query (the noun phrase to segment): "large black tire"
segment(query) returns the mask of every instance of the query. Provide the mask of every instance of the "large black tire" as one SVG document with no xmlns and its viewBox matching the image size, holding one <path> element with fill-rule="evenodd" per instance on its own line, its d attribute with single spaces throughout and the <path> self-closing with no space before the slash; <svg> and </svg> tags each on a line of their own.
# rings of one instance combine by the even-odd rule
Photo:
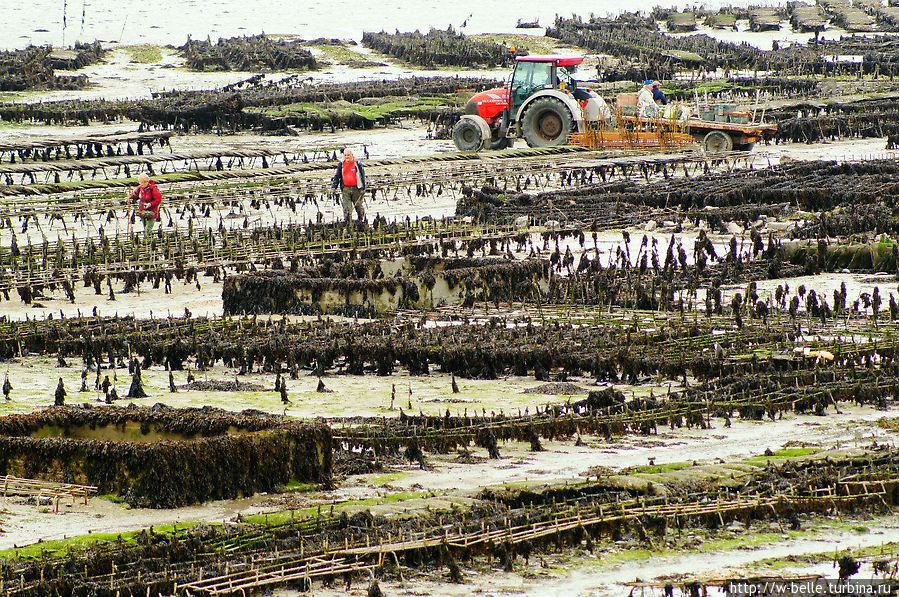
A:
<svg viewBox="0 0 899 597">
<path fill-rule="evenodd" d="M 462 117 L 454 126 L 452 132 L 452 137 L 455 145 L 461 151 L 480 151 L 490 141 L 489 130 L 484 126 L 482 126 L 474 119 L 478 117 Z M 487 135 L 484 134 L 486 129 Z"/>
<path fill-rule="evenodd" d="M 733 141 L 730 135 L 724 131 L 714 130 L 708 133 L 704 138 L 702 144 L 704 151 L 709 154 L 726 153 L 732 151 L 734 147 Z"/>
<path fill-rule="evenodd" d="M 528 106 L 521 120 L 521 128 L 522 136 L 530 147 L 551 147 L 565 144 L 569 134 L 575 130 L 575 124 L 569 109 L 557 98 L 548 96 L 536 99 Z"/>
</svg>

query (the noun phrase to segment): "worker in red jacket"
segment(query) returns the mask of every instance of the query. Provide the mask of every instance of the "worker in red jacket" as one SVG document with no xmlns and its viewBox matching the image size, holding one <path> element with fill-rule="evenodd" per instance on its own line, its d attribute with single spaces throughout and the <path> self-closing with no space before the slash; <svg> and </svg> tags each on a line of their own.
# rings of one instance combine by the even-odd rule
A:
<svg viewBox="0 0 899 597">
<path fill-rule="evenodd" d="M 360 222 L 365 222 L 365 213 L 363 201 L 366 183 L 364 169 L 361 163 L 355 160 L 353 153 L 348 147 L 344 152 L 344 160 L 338 164 L 336 171 L 332 179 L 332 188 L 341 188 L 341 200 L 345 221 L 350 222 L 354 208 Z"/>
<path fill-rule="evenodd" d="M 159 219 L 159 210 L 162 200 L 162 195 L 155 183 L 149 177 L 146 173 L 141 173 L 138 178 L 139 186 L 134 189 L 128 197 L 129 201 L 129 213 L 130 211 L 131 201 L 138 200 L 138 208 L 136 214 L 143 222 L 145 236 L 149 236 L 152 232 L 155 224 Z"/>
</svg>

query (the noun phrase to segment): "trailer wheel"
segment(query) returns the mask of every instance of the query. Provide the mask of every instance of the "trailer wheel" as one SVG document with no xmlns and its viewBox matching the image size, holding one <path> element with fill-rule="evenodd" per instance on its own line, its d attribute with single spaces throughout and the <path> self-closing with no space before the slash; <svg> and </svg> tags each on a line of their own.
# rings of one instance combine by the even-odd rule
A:
<svg viewBox="0 0 899 597">
<path fill-rule="evenodd" d="M 485 121 L 481 117 L 474 115 L 464 115 L 460 119 L 453 127 L 452 136 L 455 146 L 461 151 L 479 151 L 484 148 L 485 144 L 490 142 L 490 132 L 489 127 Z"/>
<path fill-rule="evenodd" d="M 732 138 L 726 132 L 715 130 L 708 133 L 704 138 L 702 144 L 704 151 L 711 154 L 718 153 L 725 153 L 733 150 L 734 146 Z"/>
<path fill-rule="evenodd" d="M 553 97 L 541 97 L 534 100 L 527 108 L 521 120 L 521 127 L 522 135 L 530 147 L 549 147 L 562 145 L 566 143 L 568 135 L 575 129 L 575 124 L 568 108 L 559 100 Z"/>
</svg>

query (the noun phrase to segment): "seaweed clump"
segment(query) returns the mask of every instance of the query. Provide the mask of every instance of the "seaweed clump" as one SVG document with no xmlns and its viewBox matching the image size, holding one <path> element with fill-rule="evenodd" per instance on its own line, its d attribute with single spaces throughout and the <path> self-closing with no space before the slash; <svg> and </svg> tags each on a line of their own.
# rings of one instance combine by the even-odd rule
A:
<svg viewBox="0 0 899 597">
<path fill-rule="evenodd" d="M 102 493 L 117 494 L 134 507 L 171 508 L 217 499 L 228 499 L 276 489 L 294 480 L 331 485 L 331 431 L 325 424 L 287 421 L 281 418 L 250 413 L 231 414 L 211 408 L 187 409 L 132 408 L 51 408 L 40 412 L 0 418 L 0 470 L 7 474 L 65 482 L 73 482 L 96 485 Z M 108 440 L 109 434 L 121 436 L 121 441 Z"/>
<path fill-rule="evenodd" d="M 85 75 L 56 75 L 55 69 L 78 69 L 98 61 L 104 53 L 98 41 L 91 44 L 76 44 L 72 50 L 56 54 L 51 46 L 30 46 L 24 49 L 9 51 L 0 51 L 0 91 L 20 91 L 42 89 L 78 89 L 86 86 L 89 81 Z"/>
<path fill-rule="evenodd" d="M 209 41 L 196 41 L 189 38 L 185 44 L 179 48 L 186 60 L 189 69 L 199 71 L 253 71 L 260 70 L 277 71 L 290 69 L 315 70 L 320 66 L 309 50 L 297 41 L 278 40 L 261 35 L 241 37 L 220 38 L 216 44 Z"/>
<path fill-rule="evenodd" d="M 377 51 L 417 65 L 428 67 L 440 66 L 499 67 L 511 64 L 515 55 L 505 45 L 494 42 L 475 39 L 456 32 L 451 26 L 445 30 L 432 29 L 425 35 L 418 31 L 390 34 L 383 31 L 379 33 L 367 32 L 363 34 L 362 44 Z"/>
</svg>

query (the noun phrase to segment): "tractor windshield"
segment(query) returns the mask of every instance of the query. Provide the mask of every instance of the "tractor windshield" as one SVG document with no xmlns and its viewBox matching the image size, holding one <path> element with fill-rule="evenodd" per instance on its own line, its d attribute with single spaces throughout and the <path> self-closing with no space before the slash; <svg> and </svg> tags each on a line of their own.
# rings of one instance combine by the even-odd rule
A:
<svg viewBox="0 0 899 597">
<path fill-rule="evenodd" d="M 577 66 L 571 66 L 567 67 L 559 66 L 556 70 L 556 74 L 560 88 L 571 90 L 577 93 L 580 83 L 575 77 L 576 70 Z"/>
<path fill-rule="evenodd" d="M 517 109 L 529 97 L 538 90 L 553 87 L 552 64 L 548 62 L 527 62 L 523 61 L 517 63 L 512 79 L 511 88 L 512 114 L 514 115 Z"/>
</svg>

